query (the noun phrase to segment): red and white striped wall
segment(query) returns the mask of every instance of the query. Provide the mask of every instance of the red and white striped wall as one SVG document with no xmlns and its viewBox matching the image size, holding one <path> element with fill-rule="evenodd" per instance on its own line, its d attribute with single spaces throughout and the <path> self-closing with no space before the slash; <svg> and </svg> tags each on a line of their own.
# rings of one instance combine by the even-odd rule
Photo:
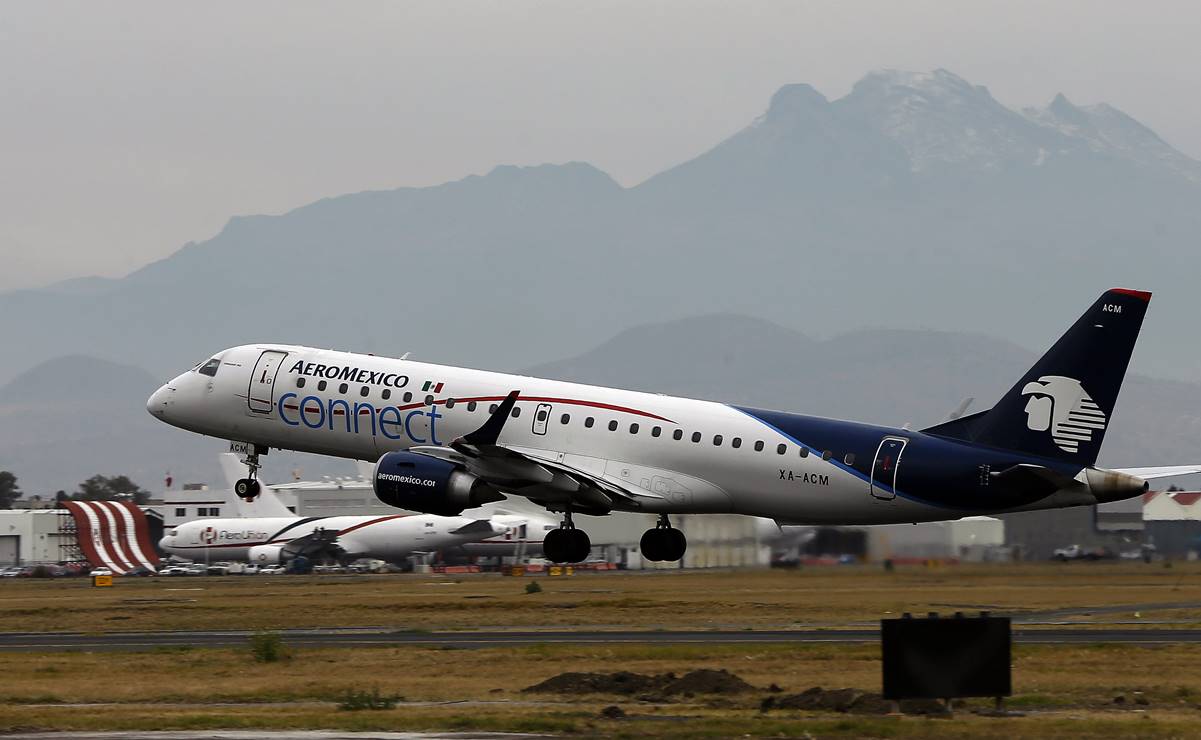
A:
<svg viewBox="0 0 1201 740">
<path fill-rule="evenodd" d="M 117 574 L 123 574 L 139 566 L 156 570 L 160 561 L 149 537 L 149 524 L 142 510 L 132 503 L 107 501 L 66 501 L 62 504 L 67 508 L 75 522 L 80 548 L 92 567 L 107 567 Z"/>
</svg>

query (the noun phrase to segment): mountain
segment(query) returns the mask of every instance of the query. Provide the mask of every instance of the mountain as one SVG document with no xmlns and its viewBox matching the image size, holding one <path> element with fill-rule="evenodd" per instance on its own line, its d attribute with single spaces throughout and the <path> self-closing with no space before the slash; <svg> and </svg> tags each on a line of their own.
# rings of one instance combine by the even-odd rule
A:
<svg viewBox="0 0 1201 740">
<path fill-rule="evenodd" d="M 146 489 L 157 493 L 168 470 L 179 483 L 194 481 L 221 484 L 216 454 L 227 449 L 227 443 L 167 427 L 145 412 L 146 397 L 162 382 L 142 369 L 76 354 L 47 361 L 18 376 L 0 389 L 0 468 L 14 473 L 25 494 L 53 495 L 56 490 L 74 491 L 79 483 L 94 475 L 126 475 Z M 272 480 L 288 480 L 293 467 L 302 466 L 306 474 L 337 472 L 351 475 L 351 464 L 276 451 L 269 456 L 265 475 Z"/>
<path fill-rule="evenodd" d="M 65 350 L 144 368 L 164 379 L 223 347 L 254 341 L 293 342 L 397 355 L 407 351 L 424 360 L 508 369 L 585 351 L 597 341 L 630 326 L 706 313 L 733 313 L 761 317 L 819 339 L 866 327 L 918 327 L 986 334 L 1037 347 L 1059 334 L 1102 290 L 1119 284 L 1157 291 L 1134 364 L 1138 371 L 1190 381 L 1201 371 L 1201 343 L 1181 340 L 1195 334 L 1194 277 L 1201 267 L 1201 164 L 1175 150 L 1131 117 L 1105 104 L 1078 106 L 1059 95 L 1044 109 L 1014 110 L 949 71 L 874 71 L 834 101 L 804 83 L 780 88 L 762 115 L 705 153 L 627 189 L 587 163 L 503 168 L 440 186 L 359 193 L 321 200 L 282 215 L 234 217 L 221 232 L 119 280 L 79 280 L 45 289 L 0 293 L 0 342 L 21 349 L 0 366 L 0 383 Z"/>
</svg>

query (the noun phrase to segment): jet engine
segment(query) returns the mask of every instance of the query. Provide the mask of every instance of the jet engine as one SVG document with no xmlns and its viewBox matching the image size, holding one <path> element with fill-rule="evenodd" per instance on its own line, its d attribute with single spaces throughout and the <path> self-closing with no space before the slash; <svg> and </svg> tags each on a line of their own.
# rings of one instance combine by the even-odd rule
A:
<svg viewBox="0 0 1201 740">
<path fill-rule="evenodd" d="M 489 502 L 502 500 L 504 496 L 476 476 L 461 470 L 453 463 L 423 455 L 402 451 L 394 451 L 383 455 L 376 464 L 373 474 L 373 487 L 378 499 L 387 505 L 407 510 L 446 516 L 454 516 L 469 508 L 474 508 Z"/>
<path fill-rule="evenodd" d="M 257 545 L 250 548 L 248 552 L 248 560 L 252 563 L 258 565 L 269 565 L 278 564 L 283 562 L 283 546 L 279 545 Z"/>
</svg>

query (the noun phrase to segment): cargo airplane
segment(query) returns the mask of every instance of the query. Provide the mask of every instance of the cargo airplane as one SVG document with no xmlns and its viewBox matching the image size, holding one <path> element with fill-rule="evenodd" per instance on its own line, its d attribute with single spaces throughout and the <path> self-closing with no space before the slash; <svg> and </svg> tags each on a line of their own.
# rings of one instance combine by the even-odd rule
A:
<svg viewBox="0 0 1201 740">
<path fill-rule="evenodd" d="M 169 554 L 193 560 L 230 560 L 251 562 L 260 565 L 284 563 L 302 555 L 316 561 L 329 560 L 348 562 L 358 558 L 369 558 L 397 562 L 416 552 L 430 552 L 500 538 L 499 544 L 513 546 L 503 539 L 526 524 L 528 520 L 511 516 L 466 516 L 408 515 L 299 517 L 282 504 L 271 488 L 260 484 L 259 493 L 253 502 L 235 499 L 235 517 L 198 519 L 177 525 L 166 532 L 159 544 Z M 228 461 L 222 460 L 223 467 L 228 467 Z"/>
<path fill-rule="evenodd" d="M 733 513 L 771 518 L 781 524 L 873 524 L 946 520 L 975 515 L 1093 505 L 1141 495 L 1152 478 L 1201 472 L 1201 465 L 1103 470 L 1095 465 L 1150 298 L 1147 292 L 1117 288 L 1104 293 L 992 408 L 917 431 L 652 394 L 291 345 L 247 345 L 224 350 L 160 387 L 147 401 L 148 412 L 170 425 L 229 440 L 250 467 L 250 476 L 238 482 L 238 494 L 253 499 L 260 456 L 273 447 L 375 462 L 372 485 L 380 501 L 405 509 L 449 516 L 515 494 L 562 515 L 562 524 L 543 539 L 547 559 L 576 563 L 589 555 L 590 539 L 573 521 L 572 514 L 605 514 L 615 510 L 659 514 L 659 521 L 640 541 L 644 560 L 680 560 L 688 544 L 682 532 L 670 524 L 669 514 Z"/>
</svg>

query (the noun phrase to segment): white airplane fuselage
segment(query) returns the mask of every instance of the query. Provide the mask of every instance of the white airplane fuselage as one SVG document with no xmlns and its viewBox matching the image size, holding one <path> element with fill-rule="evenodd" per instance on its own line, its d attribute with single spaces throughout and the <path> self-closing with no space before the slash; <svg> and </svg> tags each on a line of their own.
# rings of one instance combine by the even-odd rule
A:
<svg viewBox="0 0 1201 740">
<path fill-rule="evenodd" d="M 943 520 L 996 511 L 1047 508 L 1096 503 L 1086 488 L 1029 501 L 991 498 L 972 489 L 983 465 L 999 471 L 1030 459 L 1027 454 L 986 449 L 913 431 L 739 408 L 720 403 L 291 345 L 249 345 L 232 348 L 166 384 L 148 400 L 148 411 L 164 421 L 198 433 L 271 447 L 370 461 L 394 450 L 444 445 L 482 426 L 497 403 L 513 390 L 521 391 L 515 415 L 505 424 L 501 441 L 506 447 L 563 465 L 644 494 L 633 509 L 618 501 L 613 508 L 655 513 L 737 513 L 802 524 L 862 524 Z M 922 493 L 919 482 L 933 474 L 942 475 L 944 462 L 960 465 L 959 478 L 936 477 L 938 492 Z M 1081 466 L 1060 466 L 1069 478 L 1080 473 Z M 825 442 L 803 439 L 810 429 Z M 893 451 L 881 467 L 883 449 Z"/>
<path fill-rule="evenodd" d="M 261 564 L 283 562 L 279 552 L 290 543 L 323 530 L 337 534 L 337 543 L 341 549 L 356 555 L 398 563 L 412 553 L 440 550 L 503 534 L 503 527 L 494 523 L 491 531 L 456 534 L 455 530 L 483 521 L 468 517 L 396 514 L 381 516 L 341 516 L 310 518 L 290 517 L 249 517 L 202 519 L 184 523 L 170 530 L 160 541 L 160 546 L 170 554 L 196 561 L 232 560 L 257 562 Z"/>
</svg>

